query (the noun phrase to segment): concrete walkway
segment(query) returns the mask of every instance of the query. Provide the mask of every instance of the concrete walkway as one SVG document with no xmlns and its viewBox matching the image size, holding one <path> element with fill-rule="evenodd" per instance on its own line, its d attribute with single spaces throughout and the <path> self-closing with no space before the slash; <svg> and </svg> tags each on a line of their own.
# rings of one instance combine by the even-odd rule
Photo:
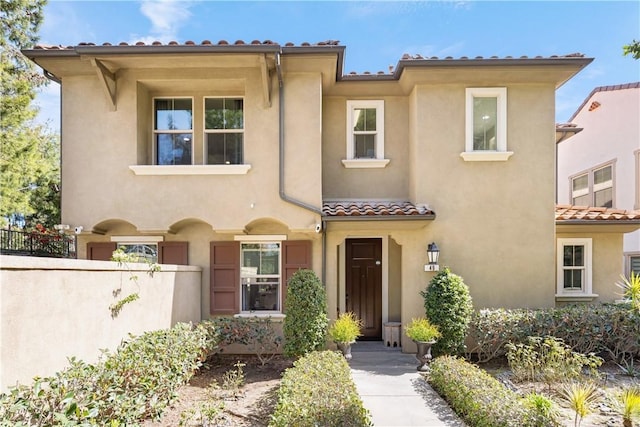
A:
<svg viewBox="0 0 640 427">
<path fill-rule="evenodd" d="M 451 409 L 448 405 L 429 385 L 421 376 L 416 369 L 418 363 L 413 354 L 404 354 L 397 348 L 385 347 L 382 342 L 358 342 L 352 346 L 352 359 L 350 363 L 352 376 L 365 407 L 371 412 L 373 424 L 378 427 L 396 426 L 451 427 L 464 427 L 465 425 Z"/>
</svg>

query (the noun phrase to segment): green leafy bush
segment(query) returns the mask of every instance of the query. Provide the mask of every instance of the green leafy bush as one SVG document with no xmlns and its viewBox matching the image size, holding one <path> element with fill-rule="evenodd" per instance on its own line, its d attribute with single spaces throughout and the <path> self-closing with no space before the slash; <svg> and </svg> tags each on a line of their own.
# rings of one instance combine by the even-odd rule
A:
<svg viewBox="0 0 640 427">
<path fill-rule="evenodd" d="M 527 420 L 527 424 L 533 426 L 538 427 L 559 426 L 560 424 L 561 413 L 558 407 L 550 397 L 534 392 L 528 393 L 530 394 L 525 395 L 523 404 L 530 411 Z"/>
<path fill-rule="evenodd" d="M 421 295 L 424 299 L 424 305 L 427 318 L 438 327 L 441 336 L 433 346 L 434 355 L 448 354 L 453 355 L 461 354 L 465 348 L 465 340 L 473 312 L 472 301 L 468 288 L 461 277 L 452 273 L 446 266 L 442 271 L 435 275 L 426 290 L 422 291 Z"/>
<path fill-rule="evenodd" d="M 234 318 L 236 317 L 217 317 L 202 322 L 203 327 L 211 331 L 218 339 L 220 350 L 224 350 L 224 347 L 233 344 L 239 344 L 246 345 L 248 350 L 257 356 L 263 366 L 271 360 L 274 356 L 280 352 L 283 338 L 276 333 L 272 319 L 269 317 Z"/>
<path fill-rule="evenodd" d="M 100 426 L 135 425 L 145 418 L 159 418 L 163 410 L 175 399 L 177 388 L 188 381 L 201 364 L 211 344 L 204 329 L 200 327 L 193 328 L 190 324 L 178 324 L 171 329 L 149 332 L 121 344 L 114 354 L 104 351 L 101 360 L 93 365 L 73 358 L 69 360 L 69 367 L 48 378 L 36 378 L 31 386 L 19 385 L 7 393 L 0 395 L 0 417 L 2 425 L 21 426 L 43 425 L 51 426 L 66 425 Z"/>
<path fill-rule="evenodd" d="M 540 413 L 534 413 L 515 392 L 508 389 L 496 379 L 476 366 L 467 362 L 463 359 L 453 356 L 442 356 L 434 359 L 430 366 L 431 370 L 428 379 L 433 388 L 447 401 L 455 412 L 471 427 L 533 426 L 537 425 L 534 420 L 540 417 Z"/>
<path fill-rule="evenodd" d="M 293 367 L 285 371 L 278 393 L 278 402 L 270 423 L 269 427 L 313 427 L 317 426 L 332 427 L 371 426 L 370 414 L 364 407 L 351 378 L 349 365 L 339 353 L 330 351 L 310 352 L 295 362 Z"/>
<path fill-rule="evenodd" d="M 441 335 L 437 326 L 433 325 L 428 319 L 424 318 L 413 318 L 409 324 L 405 326 L 405 331 L 408 337 L 415 341 L 422 342 L 430 342 L 440 337 Z"/>
<path fill-rule="evenodd" d="M 550 387 L 554 383 L 564 380 L 572 380 L 581 378 L 583 367 L 589 367 L 592 373 L 597 373 L 597 368 L 603 363 L 603 359 L 593 354 L 587 355 L 573 351 L 560 339 L 550 336 L 545 337 L 529 337 L 527 344 L 507 344 L 507 359 L 515 381 L 542 381 Z"/>
<path fill-rule="evenodd" d="M 289 281 L 285 303 L 286 307 L 286 316 L 283 327 L 283 332 L 285 340 L 284 349 L 285 356 L 297 357 L 318 349 L 324 346 L 327 332 L 328 321 L 325 290 L 321 282 L 313 271 L 301 269 L 294 273 Z"/>
<path fill-rule="evenodd" d="M 351 312 L 346 312 L 341 314 L 334 322 L 329 329 L 328 333 L 332 340 L 337 343 L 350 343 L 355 341 L 361 334 L 361 329 L 363 325 L 362 320 L 357 318 L 355 314 Z"/>
<path fill-rule="evenodd" d="M 515 344 L 526 343 L 529 336 L 553 336 L 562 340 L 575 351 L 584 354 L 594 353 L 606 359 L 612 359 L 620 363 L 621 361 L 640 357 L 640 313 L 632 310 L 629 304 L 585 304 L 562 307 L 532 310 L 524 309 L 507 310 L 503 309 L 480 310 L 474 314 L 469 335 L 475 343 L 468 356 L 475 354 L 481 363 L 506 354 L 506 345 L 509 341 Z"/>
</svg>

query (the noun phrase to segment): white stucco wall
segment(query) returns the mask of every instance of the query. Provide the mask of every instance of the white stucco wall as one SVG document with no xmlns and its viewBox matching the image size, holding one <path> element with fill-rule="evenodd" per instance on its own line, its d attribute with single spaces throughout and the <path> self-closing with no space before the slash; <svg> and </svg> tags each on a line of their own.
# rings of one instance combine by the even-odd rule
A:
<svg viewBox="0 0 640 427">
<path fill-rule="evenodd" d="M 637 122 L 640 115 L 640 87 L 597 91 L 588 99 L 571 122 L 583 129 L 580 133 L 558 144 L 558 204 L 571 204 L 571 196 L 570 177 L 597 166 L 612 162 L 614 166 L 614 209 L 640 209 L 639 191 L 640 179 L 637 170 L 637 153 L 640 149 L 640 127 Z M 624 253 L 640 252 L 640 230 L 624 236 Z M 590 106 L 595 102 L 600 103 L 598 107 L 589 112 Z"/>
</svg>

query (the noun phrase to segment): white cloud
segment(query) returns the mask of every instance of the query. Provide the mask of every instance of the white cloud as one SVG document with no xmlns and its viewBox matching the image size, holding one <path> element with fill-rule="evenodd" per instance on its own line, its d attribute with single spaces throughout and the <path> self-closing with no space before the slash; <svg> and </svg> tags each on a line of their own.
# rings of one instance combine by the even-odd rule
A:
<svg viewBox="0 0 640 427">
<path fill-rule="evenodd" d="M 189 1 L 163 0 L 142 0 L 140 10 L 143 15 L 151 21 L 151 26 L 150 35 L 141 37 L 131 36 L 136 39 L 131 41 L 142 41 L 149 43 L 156 40 L 163 42 L 175 40 L 180 28 L 188 22 L 192 15 L 189 9 L 194 5 Z"/>
</svg>

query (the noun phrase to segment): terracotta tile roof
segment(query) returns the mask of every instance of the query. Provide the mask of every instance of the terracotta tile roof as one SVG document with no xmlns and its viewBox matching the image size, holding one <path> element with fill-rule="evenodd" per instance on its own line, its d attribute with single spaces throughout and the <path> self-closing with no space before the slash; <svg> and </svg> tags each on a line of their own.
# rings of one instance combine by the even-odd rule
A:
<svg viewBox="0 0 640 427">
<path fill-rule="evenodd" d="M 414 65 L 426 66 L 430 65 L 447 64 L 454 62 L 458 65 L 464 64 L 469 65 L 501 63 L 516 63 L 523 60 L 528 61 L 543 61 L 573 58 L 581 59 L 585 56 L 579 52 L 565 55 L 553 55 L 548 57 L 538 56 L 533 57 L 523 56 L 517 57 L 509 56 L 503 57 L 493 56 L 489 57 L 477 56 L 472 58 L 465 56 L 455 58 L 451 56 L 443 57 L 404 54 L 396 66 L 390 65 L 387 70 L 374 72 L 368 71 L 361 72 L 351 71 L 341 76 L 346 80 L 388 80 L 397 78 L 403 67 Z M 75 46 L 36 45 L 34 50 L 61 51 L 73 52 L 76 48 L 99 47 L 153 47 L 170 46 L 174 48 L 193 47 L 237 47 L 241 46 L 254 47 L 260 46 L 265 48 L 270 47 L 294 48 L 333 47 L 345 48 L 336 40 L 328 40 L 315 43 L 304 42 L 299 45 L 289 42 L 282 45 L 271 40 L 255 40 L 248 42 L 241 40 L 230 42 L 226 40 L 220 40 L 215 43 L 209 40 L 204 40 L 199 43 L 189 40 L 181 44 L 176 41 L 171 41 L 164 43 L 157 41 L 146 43 L 141 41 L 133 43 L 122 42 L 115 44 L 107 42 L 100 45 L 90 42 L 83 42 Z"/>
<path fill-rule="evenodd" d="M 592 222 L 599 221 L 623 221 L 640 222 L 640 211 L 615 209 L 607 208 L 564 205 L 556 205 L 555 216 L 556 222 L 571 221 Z"/>
<path fill-rule="evenodd" d="M 435 213 L 424 205 L 416 205 L 406 201 L 324 201 L 322 210 L 324 216 L 331 217 L 383 217 L 389 219 L 393 217 L 422 217 L 431 218 L 435 217 Z"/>
<path fill-rule="evenodd" d="M 47 45 L 38 45 L 33 49 L 56 50 L 72 50 L 78 46 L 162 46 L 232 46 L 250 45 L 254 46 L 259 45 L 280 46 L 280 44 L 271 40 L 262 41 L 258 40 L 247 42 L 243 40 L 237 40 L 232 43 L 226 40 L 220 40 L 216 43 L 209 40 L 204 40 L 199 44 L 193 41 L 189 40 L 181 44 L 176 41 L 170 41 L 166 43 L 159 41 L 154 41 L 150 43 L 146 43 L 141 41 L 133 43 L 121 42 L 115 45 L 111 43 L 107 42 L 98 45 L 92 42 L 80 42 L 77 46 Z M 339 45 L 339 41 L 333 40 L 328 40 L 313 44 L 306 42 L 301 43 L 299 47 L 324 46 L 334 46 Z M 288 42 L 281 46 L 290 47 L 296 47 L 294 43 Z"/>
</svg>

